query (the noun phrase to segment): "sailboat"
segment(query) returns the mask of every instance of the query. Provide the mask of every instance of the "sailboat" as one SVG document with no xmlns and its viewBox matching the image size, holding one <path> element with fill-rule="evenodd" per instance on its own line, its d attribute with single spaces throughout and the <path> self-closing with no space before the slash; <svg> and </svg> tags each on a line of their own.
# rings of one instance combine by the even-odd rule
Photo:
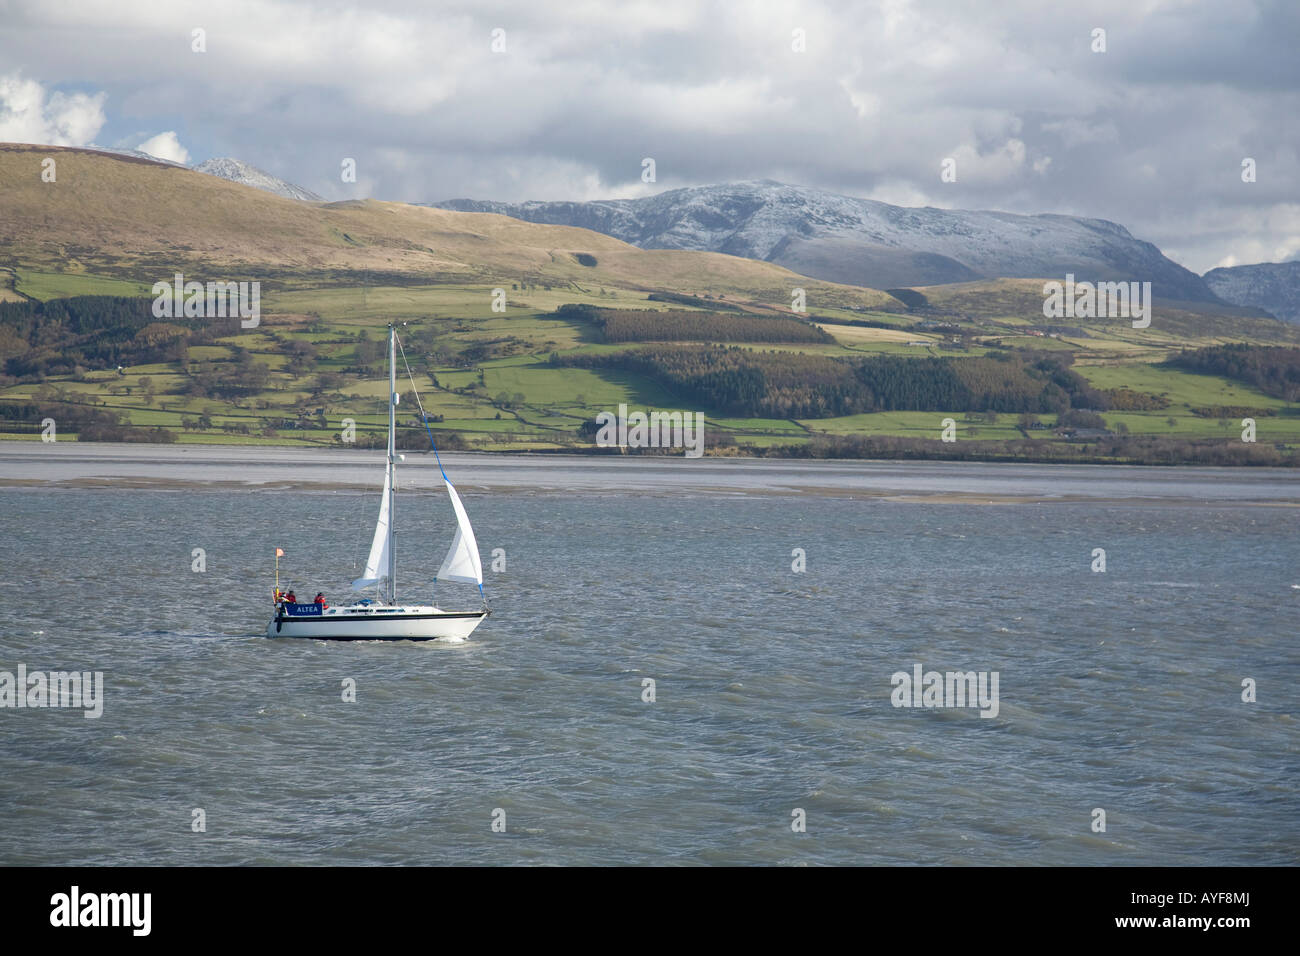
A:
<svg viewBox="0 0 1300 956">
<path fill-rule="evenodd" d="M 399 398 L 396 388 L 397 335 L 394 326 L 389 325 L 389 412 L 387 458 L 380 510 L 363 575 L 352 582 L 352 590 L 360 592 L 373 585 L 377 590 L 377 599 L 360 599 L 341 607 L 286 602 L 277 585 L 275 593 L 275 613 L 266 630 L 267 636 L 335 640 L 429 640 L 464 641 L 489 614 L 485 597 L 480 611 L 447 611 L 432 605 L 397 603 L 394 541 L 396 480 L 396 463 L 404 458 L 396 454 L 396 409 Z M 435 580 L 476 584 L 483 597 L 483 573 L 475 535 L 462 502 L 444 470 L 430 431 L 430 440 L 457 522 L 457 531 Z M 420 405 L 421 420 L 429 425 Z"/>
</svg>

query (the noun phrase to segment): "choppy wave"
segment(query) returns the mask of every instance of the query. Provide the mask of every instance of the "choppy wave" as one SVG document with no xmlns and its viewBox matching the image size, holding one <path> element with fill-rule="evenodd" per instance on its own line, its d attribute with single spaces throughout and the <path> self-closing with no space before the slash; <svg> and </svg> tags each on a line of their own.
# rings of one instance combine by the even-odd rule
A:
<svg viewBox="0 0 1300 956">
<path fill-rule="evenodd" d="M 820 497 L 465 494 L 484 555 L 504 548 L 506 571 L 488 574 L 494 615 L 462 646 L 265 640 L 276 545 L 282 547 L 281 585 L 336 594 L 362 558 L 375 504 L 368 495 L 0 490 L 6 617 L 0 631 L 0 668 L 103 670 L 104 716 L 44 709 L 0 710 L 0 863 L 239 864 L 527 863 L 1296 864 L 1300 833 L 1292 688 L 1300 684 L 1292 584 L 1300 552 L 1300 515 L 1224 505 L 1178 508 L 1055 503 L 1048 509 L 912 504 Z M 399 585 L 408 596 L 478 606 L 474 588 L 429 585 L 452 526 L 438 499 L 419 497 L 400 510 Z M 892 707 L 891 674 L 924 669 L 1000 672 L 1000 713 Z M 1107 810 L 1107 832 L 1091 831 L 1093 808 Z M 1107 550 L 1107 572 L 1090 570 L 1095 547 Z M 1242 702 L 1244 679 L 1258 683 L 1257 702 Z M 805 550 L 806 571 L 792 571 L 792 549 Z M 204 549 L 206 571 L 193 572 L 193 548 Z M 356 681 L 356 703 L 343 702 L 346 679 Z M 806 833 L 791 829 L 796 809 L 806 814 Z"/>
</svg>

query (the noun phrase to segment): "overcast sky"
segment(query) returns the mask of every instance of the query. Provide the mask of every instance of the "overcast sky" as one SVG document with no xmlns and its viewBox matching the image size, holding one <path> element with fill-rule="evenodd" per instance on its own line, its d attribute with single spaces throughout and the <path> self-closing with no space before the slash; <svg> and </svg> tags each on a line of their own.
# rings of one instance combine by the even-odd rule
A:
<svg viewBox="0 0 1300 956">
<path fill-rule="evenodd" d="M 1291 0 L 1060 2 L 909 0 L 874 2 L 526 2 L 394 0 L 390 2 L 0 0 L 0 141 L 129 147 L 190 163 L 233 156 L 332 199 L 587 199 L 642 195 L 687 185 L 768 178 L 901 204 L 1075 214 L 1115 220 L 1191 269 L 1300 257 L 1300 3 Z M 356 159 L 357 183 L 341 182 L 341 162 Z M 955 158 L 957 182 L 940 182 L 941 163 Z M 655 159 L 657 182 L 641 182 L 644 157 Z M 1242 182 L 1242 161 L 1255 159 L 1257 182 Z M 193 30 L 204 29 L 206 52 L 194 52 Z M 1097 28 L 1105 30 L 1105 52 L 1093 52 Z M 497 29 L 504 31 L 504 52 L 492 51 Z"/>
</svg>

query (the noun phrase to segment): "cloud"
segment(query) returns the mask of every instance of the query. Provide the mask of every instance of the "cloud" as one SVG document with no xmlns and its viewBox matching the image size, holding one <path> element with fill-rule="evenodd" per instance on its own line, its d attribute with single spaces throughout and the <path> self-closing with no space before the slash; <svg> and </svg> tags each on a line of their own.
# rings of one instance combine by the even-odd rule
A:
<svg viewBox="0 0 1300 956">
<path fill-rule="evenodd" d="M 0 77 L 0 141 L 35 144 L 81 147 L 91 143 L 105 123 L 103 105 L 107 94 L 103 92 L 93 94 L 56 92 L 48 95 L 46 88 L 37 80 L 24 78 L 16 72 Z"/>
<path fill-rule="evenodd" d="M 1198 272 L 1217 266 L 1286 261 L 1300 253 L 1300 203 L 1295 202 L 1238 207 L 1227 203 L 1206 202 L 1195 203 L 1170 215 L 1167 220 L 1157 224 L 1155 231 L 1160 234 L 1171 233 L 1167 243 L 1156 242 L 1169 257 Z M 1216 249 L 1226 250 L 1225 254 L 1210 259 L 1208 252 Z"/>
<path fill-rule="evenodd" d="M 1199 272 L 1233 254 L 1241 262 L 1294 249 L 1295 228 L 1277 211 L 1300 193 L 1294 126 L 1284 118 L 1300 114 L 1300 71 L 1288 51 L 1300 22 L 1298 7 L 1278 0 L 1243 0 L 1231 6 L 1147 0 L 1084 0 L 1066 5 L 1017 0 L 975 5 L 959 0 L 749 0 L 743 5 L 717 0 L 570 0 L 563 12 L 521 0 L 372 0 L 236 0 L 220 5 L 202 2 L 0 0 L 7 16 L 0 37 L 0 62 L 66 64 L 67 74 L 41 77 L 107 91 L 115 110 L 106 139 L 134 143 L 142 130 L 181 129 L 196 157 L 232 155 L 328 197 L 566 199 L 635 194 L 703 183 L 772 178 L 859 196 L 924 197 L 948 207 L 1073 214 L 1118 221 Z M 341 158 L 356 157 L 360 174 L 355 185 L 339 180 Z M 658 182 L 649 188 L 640 179 L 642 157 L 655 157 Z M 1258 182 L 1240 181 L 1242 157 L 1258 160 Z M 958 182 L 940 184 L 941 162 L 958 159 Z M 1092 53 L 1091 30 L 1107 29 L 1108 52 Z M 190 31 L 206 30 L 207 53 L 191 51 Z M 491 52 L 492 30 L 506 30 L 506 53 Z M 805 52 L 791 48 L 794 29 L 806 31 Z"/>
<path fill-rule="evenodd" d="M 1118 133 L 1113 123 L 1109 121 L 1093 123 L 1074 117 L 1042 123 L 1040 128 L 1045 131 L 1058 134 L 1065 146 L 1071 148 L 1082 144 L 1093 143 L 1114 142 L 1118 137 Z"/>
<path fill-rule="evenodd" d="M 1025 143 L 1012 137 L 994 149 L 981 154 L 974 146 L 963 144 L 951 152 L 956 162 L 958 181 L 965 177 L 972 177 L 986 181 L 1004 181 L 1023 176 L 1026 152 Z"/>
<path fill-rule="evenodd" d="M 158 134 L 144 142 L 139 144 L 136 148 L 157 158 L 183 164 L 188 164 L 190 154 L 179 142 L 177 135 L 174 131 L 167 131 Z"/>
</svg>

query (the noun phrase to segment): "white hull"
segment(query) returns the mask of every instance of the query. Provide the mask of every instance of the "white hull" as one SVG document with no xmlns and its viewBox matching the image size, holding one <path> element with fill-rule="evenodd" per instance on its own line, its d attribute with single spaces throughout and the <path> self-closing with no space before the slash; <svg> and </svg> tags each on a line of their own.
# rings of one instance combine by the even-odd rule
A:
<svg viewBox="0 0 1300 956">
<path fill-rule="evenodd" d="M 464 641 L 487 616 L 488 611 L 466 612 L 443 611 L 433 606 L 389 606 L 373 605 L 329 608 L 323 614 L 306 616 L 287 615 L 279 611 L 267 626 L 267 636 L 324 640 L 433 640 Z"/>
</svg>

